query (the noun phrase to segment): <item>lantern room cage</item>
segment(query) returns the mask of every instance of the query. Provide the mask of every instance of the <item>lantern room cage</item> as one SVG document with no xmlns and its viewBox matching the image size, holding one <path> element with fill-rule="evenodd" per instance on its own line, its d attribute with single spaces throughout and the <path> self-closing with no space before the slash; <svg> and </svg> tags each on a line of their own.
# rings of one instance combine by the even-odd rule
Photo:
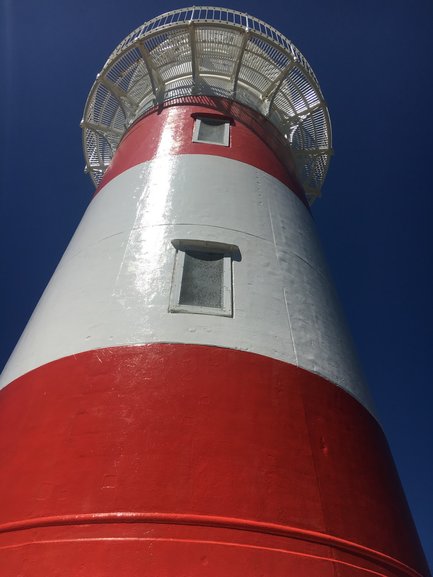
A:
<svg viewBox="0 0 433 577">
<path fill-rule="evenodd" d="M 326 175 L 332 150 L 330 118 L 319 84 L 308 62 L 291 41 L 265 22 L 238 11 L 213 7 L 190 7 L 168 12 L 145 23 L 130 34 L 117 46 L 98 75 L 87 99 L 82 122 L 86 169 L 97 187 L 125 132 L 138 118 L 157 105 L 174 99 L 195 95 L 223 97 L 246 105 L 259 112 L 277 128 L 294 157 L 299 179 L 311 204 L 319 194 Z"/>
</svg>

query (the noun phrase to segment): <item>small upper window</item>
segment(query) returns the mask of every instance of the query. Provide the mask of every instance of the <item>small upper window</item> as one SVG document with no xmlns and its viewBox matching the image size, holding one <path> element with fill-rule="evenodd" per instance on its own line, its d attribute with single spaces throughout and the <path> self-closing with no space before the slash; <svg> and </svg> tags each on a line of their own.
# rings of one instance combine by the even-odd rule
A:
<svg viewBox="0 0 433 577">
<path fill-rule="evenodd" d="M 230 138 L 230 120 L 223 118 L 203 116 L 195 117 L 195 120 L 193 134 L 193 142 L 198 142 L 210 144 L 214 144 L 224 146 L 229 146 Z"/>
<path fill-rule="evenodd" d="M 233 249 L 227 245 L 203 241 L 172 241 L 177 249 L 175 263 L 169 310 L 173 312 L 184 312 L 225 316 L 232 316 L 232 267 Z"/>
</svg>

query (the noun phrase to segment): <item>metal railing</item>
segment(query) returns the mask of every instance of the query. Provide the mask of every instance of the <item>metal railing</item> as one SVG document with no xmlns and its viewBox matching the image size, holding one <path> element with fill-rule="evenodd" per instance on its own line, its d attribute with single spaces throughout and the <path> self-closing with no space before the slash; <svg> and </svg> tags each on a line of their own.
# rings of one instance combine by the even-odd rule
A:
<svg viewBox="0 0 433 577">
<path fill-rule="evenodd" d="M 148 21 L 128 35 L 113 51 L 91 89 L 85 108 L 83 120 L 83 145 L 87 170 L 97 186 L 100 181 L 124 133 L 135 120 L 156 104 L 179 97 L 194 95 L 209 95 L 226 97 L 248 105 L 270 119 L 284 137 L 295 158 L 299 177 L 311 203 L 318 196 L 326 174 L 331 153 L 331 129 L 328 111 L 314 73 L 305 58 L 288 39 L 264 22 L 241 12 L 216 7 L 191 7 L 169 12 Z"/>
</svg>

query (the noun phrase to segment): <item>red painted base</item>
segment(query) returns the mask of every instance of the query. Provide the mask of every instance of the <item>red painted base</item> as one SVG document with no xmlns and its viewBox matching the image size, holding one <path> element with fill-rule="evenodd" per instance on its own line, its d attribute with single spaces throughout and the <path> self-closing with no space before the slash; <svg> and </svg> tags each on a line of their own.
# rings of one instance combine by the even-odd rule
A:
<svg viewBox="0 0 433 577">
<path fill-rule="evenodd" d="M 213 347 L 182 345 L 152 345 L 99 350 L 61 359 L 28 373 L 0 392 L 0 457 L 3 469 L 0 484 L 0 564 L 2 577 L 103 577 L 192 577 L 279 576 L 313 577 L 412 576 L 429 574 L 382 431 L 367 411 L 345 392 L 322 378 L 282 362 L 252 354 Z"/>
</svg>

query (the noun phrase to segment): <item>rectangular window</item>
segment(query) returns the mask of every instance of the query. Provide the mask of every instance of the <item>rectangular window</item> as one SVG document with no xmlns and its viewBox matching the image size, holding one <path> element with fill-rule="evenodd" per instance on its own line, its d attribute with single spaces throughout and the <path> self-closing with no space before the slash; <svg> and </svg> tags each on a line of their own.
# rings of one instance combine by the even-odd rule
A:
<svg viewBox="0 0 433 577">
<path fill-rule="evenodd" d="M 215 117 L 200 116 L 195 119 L 193 134 L 193 142 L 198 142 L 225 146 L 229 146 L 230 136 L 230 122 L 228 119 Z"/>
<path fill-rule="evenodd" d="M 175 263 L 169 310 L 173 312 L 183 312 L 227 316 L 232 316 L 232 250 L 226 245 L 204 241 L 172 241 L 176 248 Z"/>
<path fill-rule="evenodd" d="M 224 254 L 217 252 L 209 252 L 193 250 L 185 250 L 182 280 L 179 301 L 179 305 L 205 306 L 215 308 L 221 308 L 223 297 L 222 292 L 224 276 Z"/>
</svg>

